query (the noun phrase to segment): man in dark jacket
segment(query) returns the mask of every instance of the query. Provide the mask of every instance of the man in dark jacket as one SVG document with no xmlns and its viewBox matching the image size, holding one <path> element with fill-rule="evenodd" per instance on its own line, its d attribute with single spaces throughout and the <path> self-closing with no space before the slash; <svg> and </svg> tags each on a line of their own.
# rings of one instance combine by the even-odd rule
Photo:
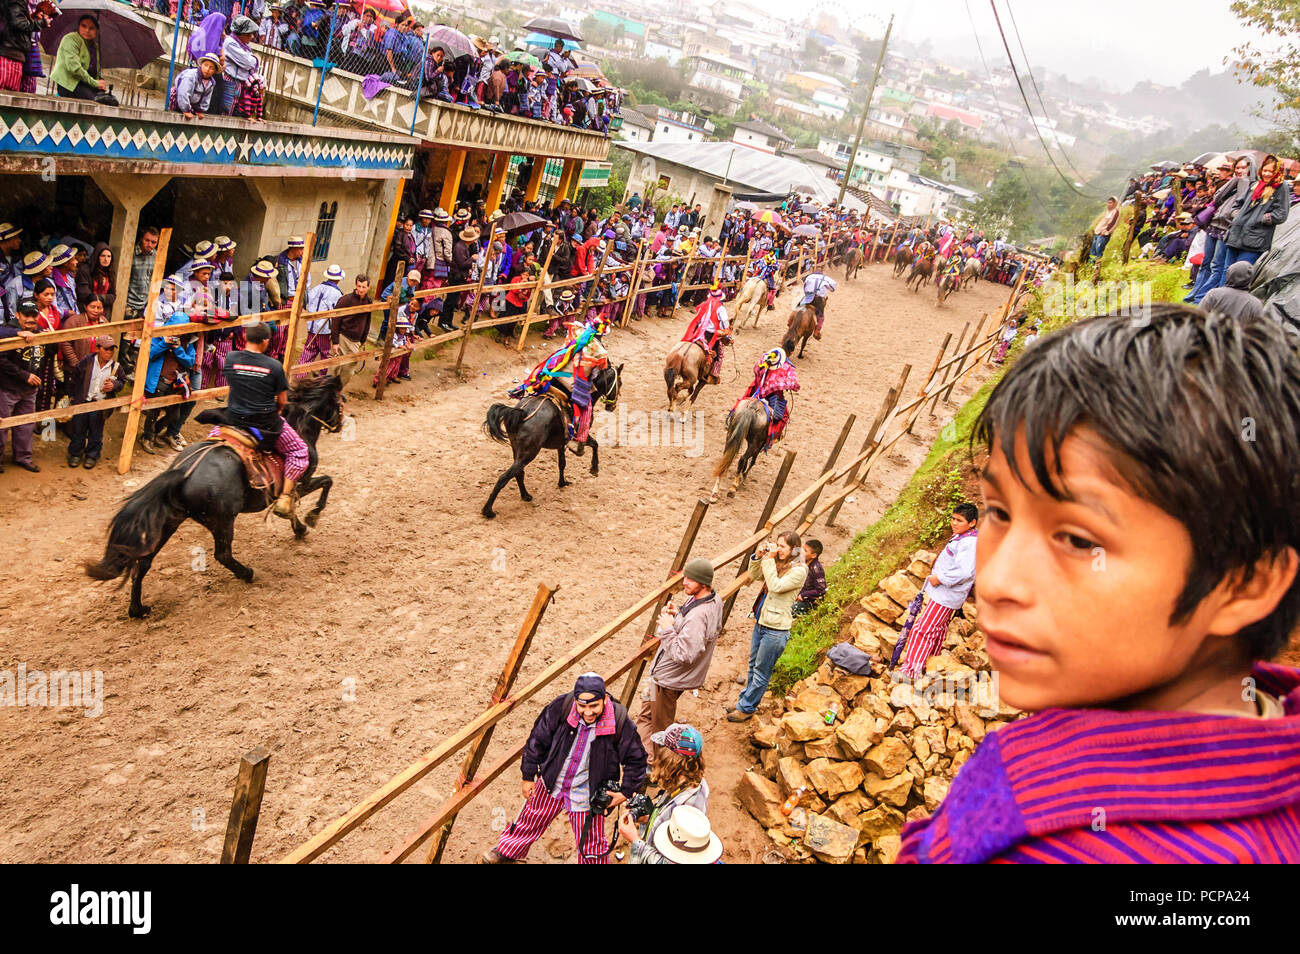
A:
<svg viewBox="0 0 1300 954">
<path fill-rule="evenodd" d="M 482 863 L 509 863 L 524 859 L 530 848 L 562 811 L 568 814 L 580 864 L 607 864 L 604 814 L 591 810 L 592 800 L 611 782 L 618 784 L 618 791 L 609 794 L 609 810 L 616 808 L 641 788 L 646 776 L 647 758 L 634 724 L 628 719 L 626 709 L 607 694 L 603 678 L 591 672 L 579 676 L 571 693 L 558 697 L 544 708 L 534 725 L 521 757 L 522 789 L 526 802 L 516 820 L 504 830 L 496 846 L 483 854 Z"/>
<path fill-rule="evenodd" d="M 1253 278 L 1255 266 L 1249 262 L 1239 261 L 1228 267 L 1224 286 L 1213 289 L 1205 295 L 1199 304 L 1201 310 L 1207 312 L 1218 312 L 1230 318 L 1241 319 L 1264 317 L 1266 313 L 1263 304 L 1248 289 Z"/>
<path fill-rule="evenodd" d="M 92 340 L 96 349 L 78 362 L 67 381 L 73 404 L 82 404 L 109 399 L 117 395 L 125 385 L 125 372 L 116 360 L 117 343 L 111 336 L 103 335 Z M 83 466 L 89 470 L 96 465 L 102 452 L 105 411 L 96 411 L 74 416 L 70 422 L 71 437 L 67 462 L 69 467 Z"/>
<path fill-rule="evenodd" d="M 454 247 L 448 275 L 448 286 L 468 284 L 476 255 L 479 231 L 476 227 L 471 226 L 460 231 L 459 239 Z M 444 298 L 438 327 L 444 331 L 454 331 L 454 311 L 461 298 L 461 292 L 450 292 Z"/>
</svg>

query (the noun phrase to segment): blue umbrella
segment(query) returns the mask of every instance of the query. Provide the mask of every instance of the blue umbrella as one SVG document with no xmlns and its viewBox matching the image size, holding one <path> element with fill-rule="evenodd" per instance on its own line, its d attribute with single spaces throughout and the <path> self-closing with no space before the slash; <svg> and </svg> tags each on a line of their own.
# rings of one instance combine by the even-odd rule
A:
<svg viewBox="0 0 1300 954">
<path fill-rule="evenodd" d="M 541 47 L 545 49 L 553 49 L 554 45 L 556 39 L 563 39 L 565 50 L 581 50 L 580 44 L 570 39 L 554 37 L 540 33 L 534 32 L 528 34 L 524 41 L 526 46 L 531 47 Z"/>
</svg>

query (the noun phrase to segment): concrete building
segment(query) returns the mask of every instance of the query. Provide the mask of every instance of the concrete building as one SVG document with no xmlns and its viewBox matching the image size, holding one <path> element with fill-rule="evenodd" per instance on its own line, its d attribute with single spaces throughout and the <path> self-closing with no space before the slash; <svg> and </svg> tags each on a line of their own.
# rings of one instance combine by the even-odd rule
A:
<svg viewBox="0 0 1300 954">
<path fill-rule="evenodd" d="M 732 141 L 774 155 L 785 146 L 793 145 L 794 141 L 773 125 L 757 120 L 749 120 L 735 124 Z"/>
<path fill-rule="evenodd" d="M 688 77 L 688 85 L 682 96 L 688 101 L 702 107 L 729 117 L 737 114 L 754 80 L 754 75 L 748 64 L 724 55 L 706 52 L 684 56 L 684 62 Z"/>
<path fill-rule="evenodd" d="M 710 121 L 693 113 L 677 112 L 654 105 L 645 105 L 625 110 L 625 125 L 627 112 L 638 112 L 651 122 L 650 141 L 665 142 L 700 142 L 706 140 L 716 129 Z"/>
</svg>

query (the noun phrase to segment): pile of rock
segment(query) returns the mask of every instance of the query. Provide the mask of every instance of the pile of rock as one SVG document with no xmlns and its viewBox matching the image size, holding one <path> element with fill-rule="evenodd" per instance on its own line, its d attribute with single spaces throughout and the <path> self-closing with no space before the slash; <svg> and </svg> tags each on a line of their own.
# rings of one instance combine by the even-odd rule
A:
<svg viewBox="0 0 1300 954">
<path fill-rule="evenodd" d="M 928 661 L 926 674 L 915 685 L 893 681 L 884 670 L 896 644 L 909 604 L 930 572 L 936 554 L 919 550 L 907 566 L 892 575 L 860 603 L 863 610 L 844 633 L 860 649 L 882 661 L 871 676 L 854 675 L 827 662 L 812 676 L 796 684 L 785 699 L 766 699 L 751 735 L 758 764 L 746 773 L 737 791 L 739 800 L 791 860 L 837 863 L 890 863 L 898 856 L 903 823 L 930 815 L 945 797 L 952 779 L 985 735 L 1020 715 L 1016 710 L 1000 705 L 972 601 L 951 624 L 941 652 Z M 803 788 L 797 807 L 786 815 L 789 797 Z M 770 722 L 760 716 L 771 709 Z"/>
</svg>

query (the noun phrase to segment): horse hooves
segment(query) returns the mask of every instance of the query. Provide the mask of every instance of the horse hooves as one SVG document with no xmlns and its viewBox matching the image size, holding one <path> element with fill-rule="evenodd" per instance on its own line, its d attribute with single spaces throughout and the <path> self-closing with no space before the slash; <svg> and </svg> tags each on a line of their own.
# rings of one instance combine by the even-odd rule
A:
<svg viewBox="0 0 1300 954">
<path fill-rule="evenodd" d="M 140 604 L 141 605 L 129 607 L 129 618 L 142 619 L 148 617 L 151 613 L 152 608 L 148 605 Z"/>
<path fill-rule="evenodd" d="M 494 511 L 489 508 L 485 506 L 481 511 L 483 517 L 487 519 L 493 519 L 496 515 Z"/>
<path fill-rule="evenodd" d="M 525 492 L 521 492 L 521 500 L 524 502 L 530 502 L 533 500 L 533 496 Z M 488 516 L 492 516 L 492 514 L 484 514 Z"/>
<path fill-rule="evenodd" d="M 593 467 L 588 472 L 593 476 L 598 476 L 599 472 L 597 468 Z"/>
<path fill-rule="evenodd" d="M 732 489 L 727 492 L 728 498 L 734 498 L 736 494 L 736 490 Z"/>
<path fill-rule="evenodd" d="M 251 583 L 254 578 L 254 570 L 250 567 L 242 567 L 242 571 L 236 571 L 235 576 L 244 583 Z"/>
<path fill-rule="evenodd" d="M 318 523 L 320 515 L 319 511 L 313 511 L 304 516 L 304 522 L 308 528 L 315 528 Z"/>
<path fill-rule="evenodd" d="M 300 539 L 304 538 L 308 531 L 307 525 L 303 523 L 296 523 L 293 527 L 293 531 L 295 538 Z"/>
<path fill-rule="evenodd" d="M 564 488 L 570 485 L 572 483 L 566 480 L 562 479 L 558 482 L 558 488 Z"/>
</svg>

